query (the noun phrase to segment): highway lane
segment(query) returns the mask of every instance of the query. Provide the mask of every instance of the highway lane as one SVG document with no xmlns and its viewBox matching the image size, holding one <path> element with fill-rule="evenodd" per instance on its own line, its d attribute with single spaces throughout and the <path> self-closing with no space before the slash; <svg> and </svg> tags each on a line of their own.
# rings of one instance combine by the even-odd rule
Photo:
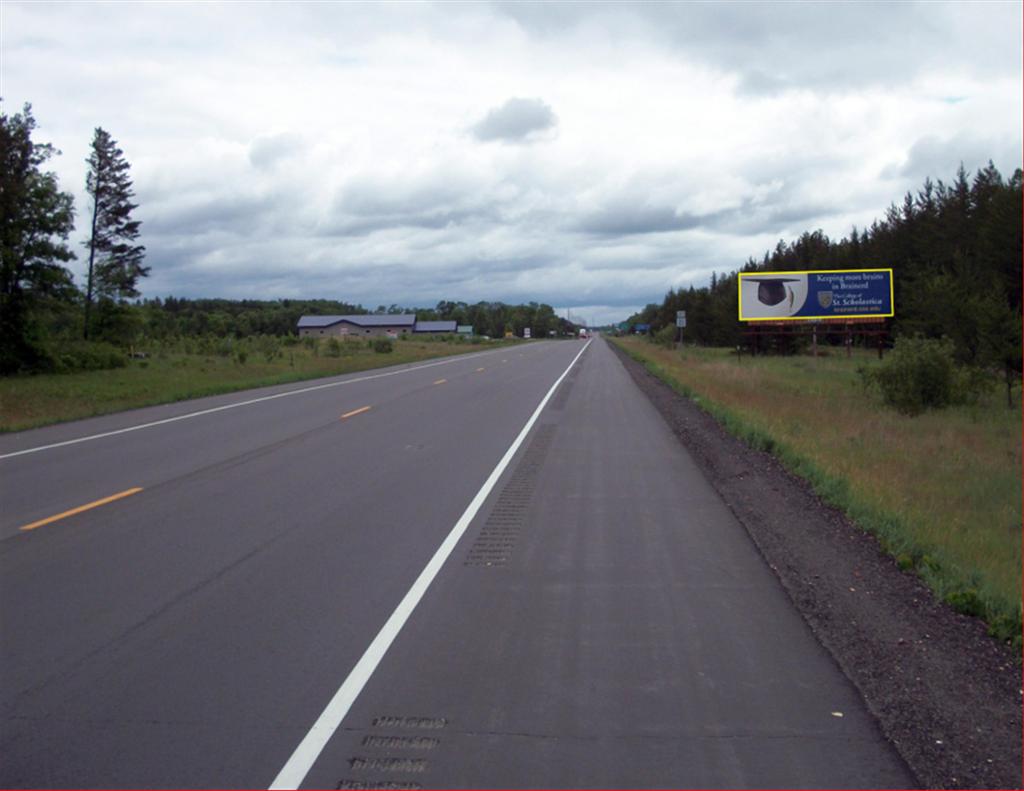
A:
<svg viewBox="0 0 1024 791">
<path fill-rule="evenodd" d="M 537 352 L 539 347 L 504 349 L 316 381 L 157 406 L 50 427 L 0 436 L 0 462 L 3 466 L 4 511 L 0 518 L 0 538 L 11 535 L 18 527 L 111 494 L 109 481 L 138 479 L 139 487 L 235 458 L 329 425 L 343 413 L 376 402 L 381 405 L 414 393 L 442 378 L 455 380 L 488 366 L 499 366 Z M 79 442 L 46 450 L 52 444 Z"/>
<path fill-rule="evenodd" d="M 0 736 L 0 785 L 248 786 L 268 784 L 338 681 L 338 675 L 354 663 L 552 384 L 582 346 L 576 343 L 547 343 L 454 359 L 451 364 L 329 388 L 0 461 L 5 539 L 0 542 L 0 655 L 3 727 Z M 17 529 L 31 520 L 133 486 L 144 486 L 141 493 L 25 533 Z M 49 431 L 32 432 L 35 446 L 47 443 Z M 365 405 L 372 408 L 343 421 L 340 416 Z"/>
<path fill-rule="evenodd" d="M 5 506 L 0 554 L 0 786 L 267 786 L 281 771 L 546 393 L 583 344 L 541 343 L 381 379 L 370 379 L 0 461 Z M 684 786 L 897 787 L 913 783 L 851 687 L 801 621 L 747 537 L 601 341 L 592 344 L 563 383 L 333 736 L 303 776 L 306 787 L 423 786 Z M 132 486 L 143 491 L 26 533 L 18 526 Z M 88 433 L 79 425 L 34 433 L 31 442 Z M 124 427 L 131 415 L 88 426 Z"/>
<path fill-rule="evenodd" d="M 541 418 L 517 468 L 509 470 L 453 559 L 443 570 L 309 774 L 303 786 L 354 788 L 394 783 L 433 787 L 872 787 L 913 787 L 914 779 L 882 735 L 855 690 L 800 619 L 748 537 L 603 342 L 598 341 Z M 488 544 L 502 537 L 500 555 L 488 554 Z"/>
</svg>

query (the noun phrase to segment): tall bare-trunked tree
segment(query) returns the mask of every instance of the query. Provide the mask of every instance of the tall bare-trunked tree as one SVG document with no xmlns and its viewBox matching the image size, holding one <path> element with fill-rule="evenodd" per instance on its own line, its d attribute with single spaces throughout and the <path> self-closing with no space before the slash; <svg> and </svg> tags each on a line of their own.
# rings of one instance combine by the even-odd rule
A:
<svg viewBox="0 0 1024 791">
<path fill-rule="evenodd" d="M 90 237 L 86 244 L 90 250 L 85 305 L 84 337 L 89 338 L 93 305 L 140 296 L 136 287 L 140 277 L 148 276 L 149 268 L 142 265 L 146 247 L 134 244 L 139 236 L 140 221 L 132 220 L 132 212 L 138 206 L 130 201 L 134 196 L 132 182 L 128 174 L 129 166 L 122 151 L 107 131 L 97 126 L 95 131 L 91 154 L 86 160 L 89 167 L 86 185 L 88 194 L 93 198 L 93 212 Z"/>
</svg>

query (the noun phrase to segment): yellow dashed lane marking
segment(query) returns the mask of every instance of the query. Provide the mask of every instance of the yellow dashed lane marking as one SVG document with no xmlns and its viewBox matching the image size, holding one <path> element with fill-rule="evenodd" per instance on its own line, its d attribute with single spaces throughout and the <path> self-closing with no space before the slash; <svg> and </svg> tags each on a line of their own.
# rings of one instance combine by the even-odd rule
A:
<svg viewBox="0 0 1024 791">
<path fill-rule="evenodd" d="M 372 406 L 365 406 L 360 408 L 346 413 L 342 415 L 340 419 L 346 419 L 365 412 L 370 410 Z"/>
<path fill-rule="evenodd" d="M 135 494 L 144 490 L 142 487 L 135 487 L 99 500 L 86 504 L 52 516 L 23 526 L 19 528 L 22 531 L 28 531 L 83 512 L 115 501 Z"/>
<path fill-rule="evenodd" d="M 486 370 L 484 367 L 480 367 L 475 370 L 478 372 L 482 372 Z"/>
<path fill-rule="evenodd" d="M 447 379 L 442 379 L 437 380 L 433 382 L 434 385 L 438 385 L 443 384 L 447 382 Z"/>
</svg>

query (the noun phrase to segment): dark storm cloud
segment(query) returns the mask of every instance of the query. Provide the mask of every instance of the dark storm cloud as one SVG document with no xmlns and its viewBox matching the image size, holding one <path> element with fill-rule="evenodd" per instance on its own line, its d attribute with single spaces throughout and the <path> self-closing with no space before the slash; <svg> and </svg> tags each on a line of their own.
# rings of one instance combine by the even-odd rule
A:
<svg viewBox="0 0 1024 791">
<path fill-rule="evenodd" d="M 472 127 L 472 134 L 482 142 L 498 141 L 509 143 L 531 142 L 538 134 L 553 128 L 557 125 L 557 118 L 551 108 L 540 99 L 511 98 L 500 107 L 491 109 L 482 120 Z"/>
</svg>

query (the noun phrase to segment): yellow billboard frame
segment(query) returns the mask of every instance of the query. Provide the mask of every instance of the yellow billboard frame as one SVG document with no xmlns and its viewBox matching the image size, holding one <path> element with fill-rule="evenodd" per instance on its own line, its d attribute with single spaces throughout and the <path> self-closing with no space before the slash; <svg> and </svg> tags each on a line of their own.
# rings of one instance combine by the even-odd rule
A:
<svg viewBox="0 0 1024 791">
<path fill-rule="evenodd" d="M 835 319 L 853 322 L 859 319 L 872 318 L 886 318 L 895 316 L 894 281 L 893 268 L 873 268 L 871 269 L 822 270 L 779 271 L 763 272 L 744 272 L 738 273 L 738 320 L 742 322 L 748 322 L 769 321 L 773 322 L 784 321 L 811 321 L 829 319 Z M 878 313 L 838 316 L 834 314 L 822 316 L 775 317 L 744 318 L 742 314 L 742 278 L 747 277 L 758 277 L 811 274 L 870 273 L 871 272 L 889 272 L 890 313 Z"/>
</svg>

